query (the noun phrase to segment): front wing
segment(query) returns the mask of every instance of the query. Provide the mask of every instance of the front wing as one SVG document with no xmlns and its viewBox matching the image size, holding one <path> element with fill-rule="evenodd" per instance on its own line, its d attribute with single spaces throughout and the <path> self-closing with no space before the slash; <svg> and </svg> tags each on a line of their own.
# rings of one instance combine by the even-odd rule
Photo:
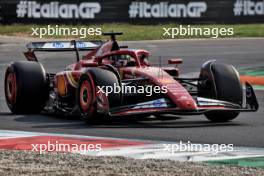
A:
<svg viewBox="0 0 264 176">
<path fill-rule="evenodd" d="M 193 110 L 183 110 L 177 107 L 168 100 L 164 98 L 158 99 L 151 101 L 131 105 L 123 106 L 118 107 L 110 109 L 109 114 L 111 116 L 124 116 L 144 114 L 146 115 L 157 114 L 164 114 L 187 115 L 196 115 L 203 114 L 210 111 L 229 111 L 248 112 L 252 112 L 257 111 L 259 107 L 257 99 L 254 91 L 252 87 L 249 83 L 246 83 L 246 98 L 245 105 L 243 106 L 229 102 L 218 100 L 200 97 L 196 97 L 197 109 Z"/>
</svg>

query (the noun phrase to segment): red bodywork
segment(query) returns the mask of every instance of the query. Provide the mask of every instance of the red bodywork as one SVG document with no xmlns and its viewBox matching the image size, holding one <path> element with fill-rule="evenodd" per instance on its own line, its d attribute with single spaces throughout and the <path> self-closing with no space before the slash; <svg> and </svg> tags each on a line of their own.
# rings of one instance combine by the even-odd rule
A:
<svg viewBox="0 0 264 176">
<path fill-rule="evenodd" d="M 198 113 L 204 110 L 215 110 L 219 109 L 224 110 L 233 110 L 232 108 L 220 103 L 216 105 L 205 105 L 199 106 L 197 100 L 188 91 L 175 77 L 179 77 L 179 70 L 175 67 L 153 67 L 142 57 L 147 58 L 150 54 L 147 50 L 124 49 L 119 46 L 114 38 L 111 40 L 96 47 L 86 55 L 82 57 L 82 60 L 70 65 L 64 70 L 54 75 L 53 85 L 55 94 L 62 98 L 66 98 L 72 95 L 75 96 L 80 77 L 87 71 L 87 68 L 96 67 L 102 67 L 108 64 L 115 65 L 110 58 L 119 55 L 127 55 L 133 59 L 133 65 L 128 65 L 122 64 L 115 67 L 119 73 L 121 81 L 123 81 L 140 78 L 146 78 L 155 85 L 161 87 L 166 85 L 167 93 L 163 96 L 167 98 L 173 106 L 163 107 L 158 108 L 149 106 L 137 108 L 120 108 L 117 111 L 109 112 L 110 115 L 126 115 L 146 113 L 171 113 L 175 114 L 182 113 Z M 33 52 L 30 49 L 25 55 L 29 61 L 37 60 Z M 170 64 L 182 64 L 182 59 L 171 59 L 167 62 Z"/>
<path fill-rule="evenodd" d="M 111 51 L 112 48 L 115 41 L 108 41 L 99 47 L 90 52 L 85 56 L 78 63 L 68 66 L 67 71 L 63 71 L 56 74 L 55 80 L 55 84 L 57 88 L 58 92 L 61 96 L 68 96 L 68 94 L 72 94 L 75 90 L 78 84 L 78 81 L 80 77 L 86 69 L 88 67 L 96 67 L 101 66 L 105 64 L 111 64 L 111 62 L 106 59 L 113 55 L 121 55 L 126 54 L 131 56 L 136 60 L 136 65 L 132 67 L 128 67 L 122 66 L 117 68 L 121 76 L 121 80 L 132 79 L 142 77 L 146 77 L 150 79 L 153 83 L 161 87 L 166 86 L 168 91 L 166 96 L 175 104 L 178 110 L 197 111 L 199 107 L 197 106 L 196 102 L 186 89 L 177 81 L 162 68 L 158 67 L 152 67 L 147 63 L 141 62 L 139 56 L 143 54 L 149 57 L 149 52 L 144 50 L 118 49 L 120 50 Z M 133 113 L 139 113 L 145 111 L 147 109 L 137 109 L 135 110 L 127 110 L 117 113 L 120 115 L 124 115 Z M 172 109 L 175 110 L 175 108 L 147 108 L 148 112 L 167 111 Z M 63 83 L 65 86 L 65 91 L 61 91 L 58 80 L 63 78 Z M 178 68 L 173 67 L 166 68 L 178 72 Z"/>
</svg>

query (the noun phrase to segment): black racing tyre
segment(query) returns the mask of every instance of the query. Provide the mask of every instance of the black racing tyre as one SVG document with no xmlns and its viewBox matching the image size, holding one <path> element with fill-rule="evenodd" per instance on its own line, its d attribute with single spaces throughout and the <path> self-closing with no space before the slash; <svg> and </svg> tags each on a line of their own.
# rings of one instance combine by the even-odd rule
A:
<svg viewBox="0 0 264 176">
<path fill-rule="evenodd" d="M 14 62 L 10 64 L 6 70 L 5 77 L 5 95 L 7 104 L 12 113 L 17 114 L 23 114 L 38 113 L 42 111 L 45 106 L 48 99 L 49 93 L 49 86 L 46 79 L 45 71 L 43 67 L 40 63 L 35 62 L 23 61 L 17 61 L 19 62 Z"/>
<path fill-rule="evenodd" d="M 96 117 L 97 105 L 96 104 L 96 89 L 95 82 L 93 78 L 89 72 L 87 72 L 80 77 L 77 89 L 76 100 L 77 105 L 81 114 L 81 118 L 87 122 L 88 122 L 95 119 Z"/>
<path fill-rule="evenodd" d="M 97 113 L 97 103 L 98 99 L 96 91 L 98 91 L 97 86 L 103 87 L 101 86 L 120 86 L 120 81 L 116 75 L 112 72 L 111 71 L 99 68 L 90 68 L 89 70 L 80 77 L 77 89 L 77 93 L 76 97 L 77 105 L 78 106 L 81 113 L 81 117 L 88 123 L 91 123 L 98 122 L 106 120 L 106 116 L 109 114 L 103 114 Z M 113 92 L 108 94 L 107 99 L 107 100 L 109 104 L 109 108 L 112 108 L 120 105 L 122 97 L 121 92 L 119 93 L 115 93 Z"/>
<path fill-rule="evenodd" d="M 208 87 L 212 88 L 210 89 L 211 93 L 207 94 L 210 96 L 207 98 L 212 98 L 225 101 L 234 103 L 239 105 L 242 106 L 243 100 L 243 93 L 242 86 L 240 80 L 239 74 L 233 66 L 229 65 L 216 63 L 214 62 L 211 66 L 212 77 L 211 84 L 215 84 Z M 220 111 L 212 111 L 205 113 L 205 115 L 210 121 L 215 122 L 225 122 L 230 121 L 237 117 L 240 113 L 237 111 L 222 111 L 218 110 Z"/>
</svg>

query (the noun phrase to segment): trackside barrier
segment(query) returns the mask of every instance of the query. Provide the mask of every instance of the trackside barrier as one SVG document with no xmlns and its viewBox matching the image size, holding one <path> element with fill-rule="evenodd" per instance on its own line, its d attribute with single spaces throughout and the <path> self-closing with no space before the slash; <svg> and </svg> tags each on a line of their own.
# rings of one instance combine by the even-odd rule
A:
<svg viewBox="0 0 264 176">
<path fill-rule="evenodd" d="M 81 23 L 85 24 L 90 23 L 121 22 L 141 24 L 170 23 L 168 22 L 181 23 L 186 23 L 190 24 L 195 23 L 264 23 L 264 0 L 118 0 L 114 1 L 108 0 L 99 0 L 89 1 L 79 0 L 75 1 L 71 0 L 65 0 L 59 1 L 51 0 L 47 1 L 41 0 L 8 0 L 10 1 L 0 0 L 0 7 L 2 7 L 0 15 L 2 19 L 0 22 L 4 24 L 17 23 L 37 23 L 41 24 L 46 23 L 70 23 L 72 24 Z"/>
</svg>

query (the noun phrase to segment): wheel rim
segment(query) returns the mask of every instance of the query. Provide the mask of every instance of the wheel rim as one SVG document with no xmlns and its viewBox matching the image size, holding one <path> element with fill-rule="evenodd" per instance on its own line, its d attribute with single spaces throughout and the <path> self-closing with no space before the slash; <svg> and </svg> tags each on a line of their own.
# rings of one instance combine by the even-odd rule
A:
<svg viewBox="0 0 264 176">
<path fill-rule="evenodd" d="M 81 110 L 84 112 L 87 112 L 89 110 L 92 103 L 93 98 L 92 94 L 92 90 L 90 82 L 87 81 L 89 80 L 86 80 L 82 82 L 80 90 L 80 96 L 79 94 L 80 98 L 79 96 Z"/>
<path fill-rule="evenodd" d="M 14 104 L 16 101 L 17 92 L 17 88 L 16 75 L 13 73 L 9 73 L 8 78 L 7 76 L 6 87 L 6 93 L 7 97 L 6 95 L 9 104 Z"/>
</svg>

